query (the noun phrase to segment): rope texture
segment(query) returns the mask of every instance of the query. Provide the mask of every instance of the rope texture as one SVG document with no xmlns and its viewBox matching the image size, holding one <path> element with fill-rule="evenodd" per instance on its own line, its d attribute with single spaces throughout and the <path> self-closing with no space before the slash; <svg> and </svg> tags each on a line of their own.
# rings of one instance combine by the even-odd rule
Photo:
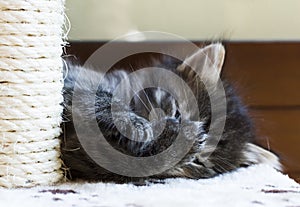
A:
<svg viewBox="0 0 300 207">
<path fill-rule="evenodd" d="M 0 122 L 0 186 L 7 187 L 29 187 L 37 185 L 47 185 L 60 181 L 63 175 L 61 168 L 62 163 L 60 159 L 60 142 L 58 138 L 61 132 L 60 128 L 62 108 L 61 103 L 63 99 L 61 92 L 63 85 L 62 62 L 61 58 L 63 42 L 64 10 L 64 0 L 0 0 Z"/>
</svg>

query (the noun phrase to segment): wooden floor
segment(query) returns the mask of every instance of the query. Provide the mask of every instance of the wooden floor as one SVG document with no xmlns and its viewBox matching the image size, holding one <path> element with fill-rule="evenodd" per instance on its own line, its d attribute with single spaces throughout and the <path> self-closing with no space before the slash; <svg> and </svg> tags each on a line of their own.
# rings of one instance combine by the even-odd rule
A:
<svg viewBox="0 0 300 207">
<path fill-rule="evenodd" d="M 300 182 L 300 42 L 272 43 L 225 42 L 226 52 L 226 56 L 224 68 L 224 75 L 238 86 L 238 90 L 244 101 L 248 106 L 252 116 L 256 123 L 257 131 L 260 138 L 259 142 L 279 155 L 285 167 L 285 171 L 292 177 Z M 83 62 L 97 49 L 105 42 L 71 42 L 71 47 L 67 49 L 68 54 L 72 54 L 76 56 L 79 62 Z M 127 47 L 133 44 L 144 44 L 142 43 L 120 43 Z M 179 43 L 158 43 L 165 44 L 167 48 L 171 44 L 181 44 Z M 195 43 L 199 45 L 203 45 L 200 41 Z"/>
</svg>

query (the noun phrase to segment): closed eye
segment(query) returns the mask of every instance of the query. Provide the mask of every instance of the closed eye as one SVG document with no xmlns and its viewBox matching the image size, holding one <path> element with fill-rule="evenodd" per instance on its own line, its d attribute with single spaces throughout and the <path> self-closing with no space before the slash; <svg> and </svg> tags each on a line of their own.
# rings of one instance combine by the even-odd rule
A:
<svg viewBox="0 0 300 207">
<path fill-rule="evenodd" d="M 181 117 L 181 115 L 179 111 L 179 110 L 176 110 L 175 114 L 175 118 L 178 119 L 182 118 Z"/>
</svg>

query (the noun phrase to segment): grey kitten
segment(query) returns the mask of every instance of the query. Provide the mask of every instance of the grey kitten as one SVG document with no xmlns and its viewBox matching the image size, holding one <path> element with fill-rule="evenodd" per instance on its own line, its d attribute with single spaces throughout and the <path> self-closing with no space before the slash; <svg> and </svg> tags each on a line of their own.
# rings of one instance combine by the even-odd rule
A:
<svg viewBox="0 0 300 207">
<path fill-rule="evenodd" d="M 179 105 L 187 106 L 187 103 L 179 103 L 171 93 L 159 87 L 152 87 L 136 91 L 128 106 L 120 100 L 115 108 L 114 119 L 112 114 L 113 94 L 118 84 L 130 75 L 130 71 L 122 69 L 114 70 L 105 75 L 95 94 L 91 94 L 91 82 L 100 82 L 96 79 L 98 72 L 70 64 L 68 73 L 64 83 L 64 99 L 66 126 L 65 137 L 62 143 L 62 157 L 65 164 L 69 169 L 71 177 L 92 180 L 112 181 L 117 183 L 139 180 L 133 176 L 120 175 L 109 171 L 96 163 L 88 154 L 80 143 L 73 126 L 73 117 L 78 117 L 86 123 L 92 118 L 88 114 L 95 114 L 98 126 L 107 141 L 115 149 L 129 156 L 136 157 L 150 157 L 162 153 L 172 145 L 182 130 L 182 135 L 188 139 L 190 135 L 195 138 L 189 151 L 172 167 L 167 166 L 173 158 L 171 154 L 162 159 L 161 166 L 165 170 L 156 174 L 144 177 L 143 179 L 156 178 L 183 177 L 196 179 L 203 178 L 208 178 L 243 167 L 255 164 L 265 163 L 280 170 L 281 166 L 277 156 L 266 150 L 254 144 L 256 137 L 253 126 L 246 109 L 236 95 L 232 86 L 221 77 L 226 96 L 226 117 L 220 117 L 212 123 L 212 111 L 210 98 L 207 88 L 209 87 L 213 93 L 222 69 L 225 53 L 224 47 L 220 44 L 212 44 L 201 49 L 182 62 L 174 58 L 163 56 L 159 59 L 152 60 L 151 64 L 141 65 L 140 68 L 149 66 L 165 68 L 184 80 L 191 90 L 197 101 L 199 116 L 198 120 L 194 118 L 195 109 L 184 107 L 179 110 Z M 158 82 L 154 80 L 166 81 L 167 77 L 158 77 L 153 76 L 141 77 L 136 81 L 141 85 L 146 81 Z M 220 140 L 214 132 L 219 126 L 222 118 L 226 121 Z M 123 167 L 125 172 L 130 163 L 123 161 L 113 160 L 110 164 Z M 136 130 L 128 137 L 119 131 L 128 131 L 129 120 Z M 90 95 L 95 97 L 95 107 L 86 106 L 87 99 Z M 130 91 L 130 82 L 128 87 L 122 89 L 124 97 L 128 95 L 126 91 Z M 80 95 L 73 99 L 75 84 Z M 174 91 L 180 90 L 181 85 L 173 84 Z M 91 142 L 100 142 L 92 137 L 85 137 Z M 143 171 L 146 166 L 136 166 L 136 170 Z M 116 119 L 122 122 L 118 128 L 115 123 Z M 216 114 L 220 113 L 218 109 L 223 106 L 217 106 Z M 73 108 L 75 101 L 78 108 Z M 157 130 L 162 131 L 155 136 Z M 195 71 L 191 70 L 191 66 Z"/>
</svg>

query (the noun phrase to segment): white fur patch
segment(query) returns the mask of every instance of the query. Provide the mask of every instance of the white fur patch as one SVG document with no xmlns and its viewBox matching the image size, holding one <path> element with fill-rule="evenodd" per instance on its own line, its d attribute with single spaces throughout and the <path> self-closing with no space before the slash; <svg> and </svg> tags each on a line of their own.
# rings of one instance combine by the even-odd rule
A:
<svg viewBox="0 0 300 207">
<path fill-rule="evenodd" d="M 270 166 L 280 171 L 282 170 L 282 166 L 277 156 L 271 152 L 264 149 L 256 145 L 251 143 L 247 143 L 246 148 L 244 152 L 244 155 L 246 164 L 265 164 Z"/>
</svg>

